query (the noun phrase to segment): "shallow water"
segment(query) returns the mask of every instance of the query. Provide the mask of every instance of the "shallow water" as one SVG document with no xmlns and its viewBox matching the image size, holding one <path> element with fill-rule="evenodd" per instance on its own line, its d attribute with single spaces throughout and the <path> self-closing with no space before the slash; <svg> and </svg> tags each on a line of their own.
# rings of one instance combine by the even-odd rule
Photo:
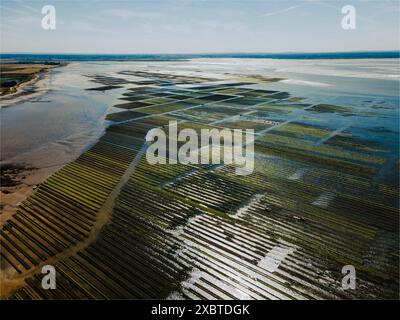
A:
<svg viewBox="0 0 400 320">
<path fill-rule="evenodd" d="M 333 61 L 330 67 L 336 74 L 315 75 L 315 70 L 304 68 L 302 60 L 298 66 L 303 72 L 293 72 L 293 60 L 290 73 L 276 72 L 267 68 L 269 61 L 214 60 L 209 63 L 202 61 L 156 63 L 148 62 L 71 64 L 68 68 L 58 69 L 49 85 L 53 91 L 34 102 L 17 105 L 4 111 L 10 119 L 8 137 L 16 141 L 20 151 L 10 142 L 8 146 L 21 159 L 35 159 L 41 165 L 75 153 L 85 147 L 99 135 L 107 124 L 104 117 L 124 89 L 103 92 L 82 90 L 90 86 L 101 86 L 89 82 L 82 74 L 93 73 L 112 76 L 119 70 L 140 70 L 154 72 L 178 72 L 182 74 L 206 74 L 221 79 L 232 79 L 237 73 L 287 76 L 290 81 L 249 86 L 288 91 L 293 95 L 305 97 L 307 103 L 333 103 L 342 107 L 313 109 L 302 106 L 292 112 L 260 113 L 253 122 L 258 125 L 262 119 L 286 121 L 309 123 L 314 131 L 302 140 L 302 130 L 293 130 L 294 134 L 277 146 L 280 153 L 259 152 L 255 162 L 256 173 L 249 180 L 239 177 L 234 179 L 228 168 L 220 167 L 221 171 L 186 168 L 191 171 L 174 171 L 175 179 L 162 174 L 167 170 L 136 170 L 131 180 L 127 179 L 143 153 L 143 147 L 134 160 L 127 145 L 130 139 L 124 134 L 111 142 L 117 144 L 108 150 L 102 163 L 104 148 L 87 157 L 85 162 L 53 179 L 44 190 L 54 190 L 64 197 L 64 186 L 70 181 L 73 185 L 65 188 L 65 195 L 83 196 L 90 203 L 106 201 L 99 213 L 100 218 L 110 214 L 116 195 L 121 194 L 108 228 L 103 228 L 94 246 L 90 246 L 90 254 L 100 264 L 92 264 L 92 259 L 79 258 L 79 266 L 72 260 L 66 264 L 66 274 L 72 273 L 90 263 L 87 275 L 96 280 L 103 262 L 107 265 L 107 275 L 98 292 L 119 285 L 124 281 L 130 287 L 126 292 L 133 296 L 158 297 L 158 290 L 143 290 L 165 282 L 167 290 L 180 281 L 181 290 L 173 292 L 168 298 L 208 298 L 271 299 L 341 297 L 342 290 L 337 286 L 337 274 L 341 261 L 363 262 L 369 271 L 362 270 L 356 275 L 362 282 L 363 290 L 354 292 L 355 297 L 378 297 L 380 292 L 391 298 L 398 293 L 372 272 L 376 270 L 393 278 L 398 274 L 392 255 L 398 243 L 391 211 L 386 212 L 382 204 L 395 208 L 396 193 L 389 188 L 375 189 L 363 175 L 352 174 L 353 168 L 335 163 L 319 166 L 319 160 L 340 157 L 350 161 L 365 161 L 353 145 L 374 139 L 391 151 L 388 157 L 397 162 L 398 126 L 398 81 L 379 77 L 351 77 L 345 74 L 338 76 Z M 322 150 L 326 141 L 344 132 L 356 142 L 349 148 L 353 153 L 340 154 L 338 150 Z M 103 168 L 113 163 L 123 168 L 125 160 L 131 163 L 125 172 L 109 175 L 117 181 L 117 186 L 98 184 L 98 176 L 104 174 Z M 266 133 L 277 129 L 268 127 L 257 132 L 267 148 L 272 134 Z M 166 192 L 160 192 L 134 181 L 151 181 L 148 176 Z M 303 146 L 304 150 L 322 154 L 303 160 L 300 156 L 305 152 L 295 152 Z M 121 276 L 119 271 L 132 261 L 141 261 L 132 265 L 133 272 Z M 392 162 L 379 175 L 379 179 L 394 172 Z M 84 173 L 76 184 L 72 179 L 75 169 Z M 368 65 L 379 75 L 374 61 L 363 61 Z M 50 204 L 58 216 L 58 204 Z M 132 246 L 136 239 L 140 239 L 140 247 Z M 130 251 L 129 258 L 124 258 L 122 253 Z M 285 148 L 291 148 L 293 152 L 285 154 Z M 86 292 L 82 284 L 79 295 Z M 112 250 L 110 255 L 105 253 L 104 248 Z M 143 248 L 151 248 L 149 256 Z M 115 253 L 120 262 L 110 256 Z M 111 265 L 103 260 L 111 258 Z M 125 210 L 121 217 L 119 207 Z M 122 226 L 121 221 L 125 221 L 128 227 Z M 290 137 L 298 141 L 291 144 Z M 319 148 L 306 148 L 312 144 Z M 138 221 L 139 227 L 131 228 Z"/>
<path fill-rule="evenodd" d="M 70 160 L 78 155 L 87 144 L 94 141 L 102 132 L 106 124 L 104 117 L 108 110 L 116 101 L 117 97 L 123 89 L 119 89 L 102 92 L 85 90 L 85 88 L 101 86 L 102 85 L 90 82 L 88 78 L 82 75 L 90 73 L 101 73 L 110 66 L 88 63 L 72 63 L 64 67 L 58 68 L 53 70 L 46 85 L 49 91 L 28 101 L 13 105 L 0 111 L 1 117 L 1 161 L 8 161 L 29 163 L 37 167 L 60 164 Z M 45 152 L 56 157 L 56 162 L 41 156 Z"/>
<path fill-rule="evenodd" d="M 359 128 L 362 136 L 366 136 L 370 139 L 384 139 L 382 134 L 369 132 L 363 129 L 374 127 L 392 131 L 392 137 L 383 141 L 395 155 L 398 151 L 399 102 L 399 89 L 400 69 L 398 59 L 328 60 L 283 60 L 261 59 L 195 59 L 190 61 L 167 61 L 161 62 L 141 61 L 119 62 L 73 62 L 64 67 L 54 69 L 46 85 L 49 91 L 31 100 L 1 110 L 1 160 L 28 163 L 40 167 L 62 164 L 73 159 L 98 138 L 108 124 L 104 119 L 106 114 L 112 110 L 124 88 L 102 92 L 84 90 L 89 87 L 103 86 L 90 81 L 84 74 L 97 74 L 132 79 L 136 77 L 117 74 L 121 70 L 135 70 L 174 73 L 182 75 L 205 76 L 221 79 L 228 79 L 238 75 L 259 75 L 289 78 L 282 82 L 260 85 L 258 87 L 290 92 L 294 96 L 307 97 L 306 102 L 316 103 L 321 102 L 354 107 L 361 111 L 349 117 L 334 115 L 323 115 L 327 125 L 332 124 L 336 127 L 343 126 L 351 126 L 353 131 Z M 370 116 L 362 116 L 363 111 L 370 111 Z M 318 115 L 310 113 L 314 117 Z"/>
</svg>

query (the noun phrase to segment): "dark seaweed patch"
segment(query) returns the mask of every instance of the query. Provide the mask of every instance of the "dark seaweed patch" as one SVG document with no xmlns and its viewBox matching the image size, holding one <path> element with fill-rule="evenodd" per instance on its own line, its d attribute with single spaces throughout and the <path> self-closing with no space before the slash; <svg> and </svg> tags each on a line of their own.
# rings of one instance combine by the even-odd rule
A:
<svg viewBox="0 0 400 320">
<path fill-rule="evenodd" d="M 20 164 L 18 164 L 5 163 L 0 165 L 0 173 L 1 171 L 0 180 L 0 186 L 3 187 L 8 187 L 17 185 L 21 183 L 19 178 L 17 178 L 18 174 L 24 171 L 33 169 L 32 167 L 28 167 Z"/>
<path fill-rule="evenodd" d="M 172 95 L 167 97 L 170 98 L 178 100 L 182 100 L 189 99 L 192 97 L 183 95 L 175 94 L 177 95 Z"/>
<path fill-rule="evenodd" d="M 225 100 L 230 98 L 234 98 L 234 96 L 218 94 L 214 94 L 216 95 L 211 95 L 203 97 L 197 98 L 200 100 L 217 101 Z"/>
<path fill-rule="evenodd" d="M 143 102 L 135 101 L 127 103 L 126 103 L 114 105 L 113 107 L 117 108 L 128 109 L 132 109 L 144 107 L 152 105 L 153 104 Z"/>
<path fill-rule="evenodd" d="M 138 95 L 134 96 L 126 96 L 118 99 L 123 100 L 125 100 L 133 102 L 147 99 L 152 98 L 152 96 Z"/>
<path fill-rule="evenodd" d="M 340 106 L 328 104 L 319 104 L 315 106 L 314 106 L 308 110 L 310 110 L 315 112 L 328 113 L 348 113 L 352 111 L 350 108 L 348 108 Z"/>
<path fill-rule="evenodd" d="M 290 97 L 290 94 L 287 92 L 280 92 L 278 93 L 272 94 L 270 95 L 266 95 L 270 98 L 279 99 L 286 99 Z"/>
<path fill-rule="evenodd" d="M 106 116 L 106 120 L 117 121 L 122 121 L 139 118 L 140 117 L 145 116 L 148 114 L 139 112 L 131 111 L 124 111 L 122 112 L 121 112 L 109 114 Z"/>
<path fill-rule="evenodd" d="M 88 88 L 84 90 L 95 91 L 104 91 L 111 90 L 115 89 L 122 88 L 122 86 L 111 85 L 108 85 L 99 87 L 92 88 Z"/>
</svg>

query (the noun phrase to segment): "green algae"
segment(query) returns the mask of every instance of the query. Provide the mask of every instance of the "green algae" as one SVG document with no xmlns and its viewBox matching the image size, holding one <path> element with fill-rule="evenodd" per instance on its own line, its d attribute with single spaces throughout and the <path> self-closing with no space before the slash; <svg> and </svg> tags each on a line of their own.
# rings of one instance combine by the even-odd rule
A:
<svg viewBox="0 0 400 320">
<path fill-rule="evenodd" d="M 304 136 L 309 136 L 317 138 L 322 138 L 326 136 L 331 132 L 330 130 L 326 128 L 322 128 L 315 126 L 308 125 L 296 123 L 292 122 L 279 127 L 273 131 L 278 131 L 289 132 L 297 135 Z"/>
<path fill-rule="evenodd" d="M 318 104 L 309 109 L 310 110 L 315 112 L 326 113 L 349 113 L 353 112 L 353 109 L 348 107 L 344 107 L 330 104 Z"/>
<path fill-rule="evenodd" d="M 106 116 L 106 120 L 116 121 L 116 122 L 134 119 L 144 116 L 148 115 L 145 113 L 133 111 L 124 111 L 122 112 L 121 112 L 109 114 Z"/>
</svg>

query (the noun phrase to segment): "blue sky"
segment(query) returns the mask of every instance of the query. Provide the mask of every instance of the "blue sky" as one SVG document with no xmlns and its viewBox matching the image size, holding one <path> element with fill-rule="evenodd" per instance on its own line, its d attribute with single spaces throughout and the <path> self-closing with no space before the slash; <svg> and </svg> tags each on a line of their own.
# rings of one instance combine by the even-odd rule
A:
<svg viewBox="0 0 400 320">
<path fill-rule="evenodd" d="M 399 0 L 360 0 L 356 1 L 320 0 L 275 1 L 269 0 L 143 0 L 108 1 L 104 0 L 69 1 L 51 0 L 42 1 L 2 0 L 0 4 L 1 12 L 1 52 L 59 53 L 196 53 L 219 52 L 316 52 L 372 50 L 400 50 Z M 49 3 L 56 8 L 56 30 L 44 30 L 41 26 L 41 8 Z M 344 30 L 341 26 L 342 16 L 341 7 L 350 4 L 356 8 L 356 30 Z"/>
</svg>

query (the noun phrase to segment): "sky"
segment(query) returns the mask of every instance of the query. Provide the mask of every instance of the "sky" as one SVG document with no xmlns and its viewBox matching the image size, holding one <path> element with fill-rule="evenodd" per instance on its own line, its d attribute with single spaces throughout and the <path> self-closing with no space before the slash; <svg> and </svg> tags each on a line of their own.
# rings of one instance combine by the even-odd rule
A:
<svg viewBox="0 0 400 320">
<path fill-rule="evenodd" d="M 292 52 L 314 52 L 400 50 L 400 0 L 360 0 L 356 1 L 338 0 L 298 0 L 294 1 L 276 0 L 128 0 L 119 1 L 103 0 L 43 0 L 0 0 L 0 48 L 2 53 L 90 53 L 106 54 L 197 53 L 260 52 L 269 53 Z M 42 20 L 44 16 L 41 12 L 43 5 L 53 5 L 56 10 L 56 30 L 46 30 L 42 28 Z M 356 28 L 352 30 L 344 30 L 341 23 L 344 16 L 341 10 L 344 5 L 353 5 L 356 11 Z"/>
</svg>

